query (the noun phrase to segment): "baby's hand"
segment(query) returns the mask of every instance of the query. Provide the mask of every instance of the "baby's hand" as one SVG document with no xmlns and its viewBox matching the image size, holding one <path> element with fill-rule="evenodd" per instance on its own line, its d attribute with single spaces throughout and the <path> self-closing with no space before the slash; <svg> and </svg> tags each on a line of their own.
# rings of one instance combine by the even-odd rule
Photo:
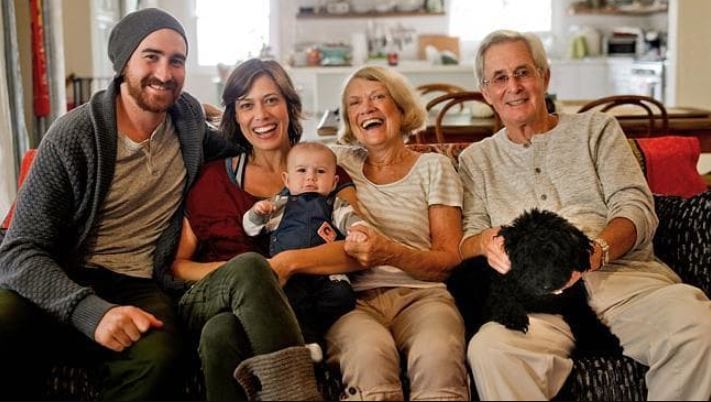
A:
<svg viewBox="0 0 711 402">
<path fill-rule="evenodd" d="M 361 231 L 354 231 L 349 229 L 345 240 L 348 241 L 356 242 L 360 243 L 365 242 L 368 240 L 368 235 L 364 233 Z M 357 224 L 352 225 L 356 227 Z"/>
<path fill-rule="evenodd" d="M 263 201 L 258 201 L 254 206 L 254 211 L 259 215 L 260 215 L 264 216 L 269 215 L 274 211 L 276 207 L 274 203 L 272 201 L 266 200 L 261 200 Z"/>
</svg>

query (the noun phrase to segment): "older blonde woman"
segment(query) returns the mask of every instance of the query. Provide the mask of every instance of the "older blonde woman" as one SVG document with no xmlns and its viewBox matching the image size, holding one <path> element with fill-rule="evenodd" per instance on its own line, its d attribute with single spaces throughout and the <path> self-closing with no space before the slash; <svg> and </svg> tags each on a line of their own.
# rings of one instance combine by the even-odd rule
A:
<svg viewBox="0 0 711 402">
<path fill-rule="evenodd" d="M 368 238 L 363 242 L 346 240 L 345 251 L 365 268 L 353 276 L 353 285 L 358 297 L 356 309 L 340 318 L 327 333 L 329 362 L 340 366 L 347 397 L 369 400 L 401 400 L 405 397 L 399 375 L 401 355 L 406 361 L 411 400 L 463 400 L 469 397 L 464 356 L 464 323 L 443 282 L 460 260 L 457 246 L 462 236 L 461 221 L 462 187 L 452 163 L 443 155 L 415 153 L 405 146 L 404 139 L 411 131 L 424 125 L 425 113 L 412 88 L 400 74 L 384 67 L 366 66 L 359 69 L 347 79 L 342 95 L 343 118 L 339 132 L 343 141 L 359 146 L 335 146 L 339 164 L 348 172 L 356 186 L 362 215 L 372 227 L 354 227 Z"/>
</svg>

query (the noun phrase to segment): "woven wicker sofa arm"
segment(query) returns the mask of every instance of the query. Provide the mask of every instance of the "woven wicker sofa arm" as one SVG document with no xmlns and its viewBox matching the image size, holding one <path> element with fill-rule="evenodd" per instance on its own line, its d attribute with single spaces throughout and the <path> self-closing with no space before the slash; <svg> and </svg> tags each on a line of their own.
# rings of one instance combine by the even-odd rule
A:
<svg viewBox="0 0 711 402">
<path fill-rule="evenodd" d="M 660 221 L 654 240 L 655 252 L 657 256 L 672 267 L 685 282 L 701 288 L 707 295 L 711 295 L 711 189 L 692 198 L 684 199 L 679 197 L 661 196 L 655 196 L 656 211 Z"/>
</svg>

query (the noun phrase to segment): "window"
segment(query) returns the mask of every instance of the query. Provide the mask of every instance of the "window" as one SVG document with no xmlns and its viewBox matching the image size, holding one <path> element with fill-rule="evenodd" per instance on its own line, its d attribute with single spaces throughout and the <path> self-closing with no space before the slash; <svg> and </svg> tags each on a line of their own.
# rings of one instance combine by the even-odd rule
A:
<svg viewBox="0 0 711 402">
<path fill-rule="evenodd" d="M 198 64 L 204 66 L 213 66 L 219 63 L 233 65 L 239 61 L 258 56 L 262 46 L 270 43 L 270 1 L 258 0 L 196 0 Z"/>
<path fill-rule="evenodd" d="M 552 0 L 490 0 L 484 1 L 462 0 L 452 0 L 450 14 L 449 27 L 450 35 L 457 36 L 462 40 L 469 41 L 480 41 L 490 32 L 501 29 L 511 29 L 519 31 L 542 32 L 550 32 L 552 27 Z"/>
</svg>

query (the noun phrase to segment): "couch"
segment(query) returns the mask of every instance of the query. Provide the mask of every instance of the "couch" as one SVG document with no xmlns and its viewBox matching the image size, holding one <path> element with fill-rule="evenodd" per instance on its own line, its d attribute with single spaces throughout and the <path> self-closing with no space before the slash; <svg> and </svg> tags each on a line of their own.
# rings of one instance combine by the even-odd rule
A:
<svg viewBox="0 0 711 402">
<path fill-rule="evenodd" d="M 692 176 L 689 181 L 694 187 L 694 194 L 690 194 L 688 188 L 684 189 L 685 197 L 670 195 L 655 195 L 655 206 L 660 222 L 654 241 L 656 254 L 677 271 L 684 281 L 702 288 L 707 295 L 711 295 L 711 190 L 700 189 Z M 618 351 L 602 346 L 589 350 L 575 351 L 573 371 L 557 399 L 566 400 L 646 400 L 645 366 L 623 356 Z M 51 369 L 46 381 L 45 398 L 51 400 L 95 400 L 97 396 L 92 372 L 79 360 L 74 362 L 62 362 Z M 197 361 L 186 368 L 185 378 L 179 381 L 182 393 L 186 400 L 204 399 L 204 387 Z M 322 364 L 315 367 L 319 385 L 325 397 L 330 400 L 337 400 L 344 391 L 339 381 L 340 377 L 336 371 Z M 412 144 L 411 148 L 420 152 L 437 152 L 449 156 L 456 165 L 457 155 L 469 144 Z M 630 144 L 646 174 L 644 149 L 640 148 L 635 140 L 630 140 Z M 456 293 L 456 283 L 450 282 L 450 288 Z M 403 381 L 406 387 L 408 377 L 403 373 Z M 467 305 L 461 305 L 465 317 Z M 477 398 L 476 392 L 472 389 L 472 397 Z M 668 172 L 678 176 L 679 172 Z"/>
</svg>

